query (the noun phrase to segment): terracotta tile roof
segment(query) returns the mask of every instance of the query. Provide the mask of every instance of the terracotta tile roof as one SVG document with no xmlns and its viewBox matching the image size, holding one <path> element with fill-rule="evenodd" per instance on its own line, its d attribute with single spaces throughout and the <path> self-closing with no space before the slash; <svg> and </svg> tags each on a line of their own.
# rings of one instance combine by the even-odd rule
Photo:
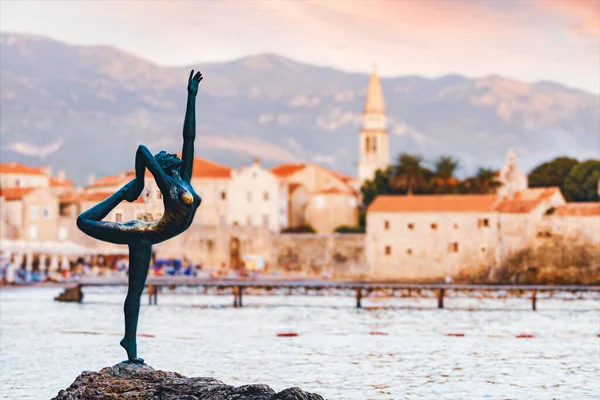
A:
<svg viewBox="0 0 600 400">
<path fill-rule="evenodd" d="M 320 194 L 331 195 L 338 194 L 349 195 L 353 195 L 353 193 L 350 193 L 346 191 L 343 191 L 337 188 L 332 188 L 334 187 L 315 192 L 315 194 Z"/>
<path fill-rule="evenodd" d="M 45 167 L 31 167 L 15 162 L 11 163 L 4 163 L 0 164 L 0 174 L 20 174 L 41 175 L 46 175 Z"/>
<path fill-rule="evenodd" d="M 346 183 L 347 183 L 357 179 L 356 178 L 340 173 L 336 171 L 324 168 L 336 177 Z"/>
<path fill-rule="evenodd" d="M 404 195 L 381 195 L 376 197 L 369 207 L 367 212 L 487 212 L 492 211 L 497 199 L 497 195 L 414 195 L 410 196 Z"/>
<path fill-rule="evenodd" d="M 561 193 L 559 187 L 549 187 L 547 188 L 531 188 L 518 192 L 510 199 L 502 199 L 496 206 L 494 210 L 503 213 L 528 213 L 540 205 L 544 201 L 549 199 L 557 193 Z"/>
<path fill-rule="evenodd" d="M 308 165 L 306 164 L 282 164 L 275 167 L 270 170 L 273 174 L 281 178 L 283 177 L 287 177 L 303 169 Z"/>
<path fill-rule="evenodd" d="M 561 216 L 574 216 L 581 217 L 596 216 L 600 216 L 600 202 L 591 202 L 587 203 L 570 203 L 556 207 L 552 215 Z"/>
<path fill-rule="evenodd" d="M 298 188 L 302 186 L 301 184 L 297 183 L 290 183 L 288 186 L 288 193 L 291 194 Z"/>
<path fill-rule="evenodd" d="M 53 177 L 50 177 L 50 187 L 73 187 L 73 183 L 71 180 L 67 180 L 61 181 Z"/>
<path fill-rule="evenodd" d="M 0 197 L 4 197 L 8 201 L 20 200 L 32 192 L 40 188 L 30 187 L 25 188 L 19 187 L 10 187 L 8 188 L 0 188 Z"/>
<path fill-rule="evenodd" d="M 114 193 L 112 192 L 71 192 L 64 195 L 60 198 L 61 203 L 66 204 L 73 203 L 77 203 L 85 201 L 92 202 L 99 202 L 103 201 L 109 197 Z M 145 203 L 141 196 L 132 203 Z"/>
<path fill-rule="evenodd" d="M 100 178 L 92 184 L 87 187 L 90 188 L 94 188 L 106 186 L 113 186 L 123 184 L 127 182 L 133 178 L 126 173 L 121 175 L 111 175 Z"/>
<path fill-rule="evenodd" d="M 192 178 L 231 178 L 232 168 L 201 158 L 195 157 L 193 167 Z"/>
</svg>

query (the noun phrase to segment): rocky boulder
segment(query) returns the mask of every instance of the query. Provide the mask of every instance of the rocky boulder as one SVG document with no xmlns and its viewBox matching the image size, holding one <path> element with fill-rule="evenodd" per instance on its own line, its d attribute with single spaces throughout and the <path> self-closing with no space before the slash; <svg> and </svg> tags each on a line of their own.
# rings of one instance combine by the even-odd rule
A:
<svg viewBox="0 0 600 400">
<path fill-rule="evenodd" d="M 201 377 L 189 378 L 174 372 L 166 372 L 154 369 L 147 365 L 140 365 L 120 363 L 112 367 L 103 368 L 100 372 L 85 371 L 65 390 L 61 390 L 53 400 L 114 400 L 118 399 L 127 400 L 240 400 L 324 400 L 322 396 L 306 392 L 298 388 L 290 388 L 277 393 L 267 385 L 257 384 L 233 387 L 213 378 L 205 378 Z"/>
</svg>

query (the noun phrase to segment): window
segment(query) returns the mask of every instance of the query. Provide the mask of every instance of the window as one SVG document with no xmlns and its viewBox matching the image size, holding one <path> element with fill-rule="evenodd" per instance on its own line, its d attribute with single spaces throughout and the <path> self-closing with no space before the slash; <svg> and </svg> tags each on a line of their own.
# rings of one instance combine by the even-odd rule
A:
<svg viewBox="0 0 600 400">
<path fill-rule="evenodd" d="M 162 194 L 160 190 L 157 190 L 156 193 L 156 198 L 157 200 L 161 200 L 162 198 Z"/>
<path fill-rule="evenodd" d="M 387 220 L 385 220 L 384 223 L 384 228 L 385 230 L 389 230 L 390 224 L 391 223 Z"/>
<path fill-rule="evenodd" d="M 268 228 L 269 226 L 269 215 L 263 215 L 263 227 Z"/>
<path fill-rule="evenodd" d="M 407 249 L 406 253 L 408 254 L 406 255 L 412 255 L 412 249 Z"/>
<path fill-rule="evenodd" d="M 454 229 L 458 229 L 459 225 L 458 227 L 458 223 L 454 223 L 453 225 Z"/>
<path fill-rule="evenodd" d="M 385 255 L 391 255 L 391 246 L 387 245 L 385 247 Z"/>
<path fill-rule="evenodd" d="M 67 239 L 68 235 L 68 231 L 67 227 L 63 226 L 60 226 L 59 228 L 58 235 L 58 239 L 62 241 Z"/>
<path fill-rule="evenodd" d="M 33 240 L 37 239 L 38 235 L 38 233 L 37 226 L 33 225 L 29 227 L 29 238 Z"/>
<path fill-rule="evenodd" d="M 143 213 L 139 212 L 136 215 L 136 219 L 139 220 L 143 220 Z"/>
<path fill-rule="evenodd" d="M 20 183 L 21 184 L 19 179 L 16 179 L 15 182 L 15 187 L 20 187 Z"/>
<path fill-rule="evenodd" d="M 30 216 L 32 220 L 37 220 L 39 216 L 39 207 L 36 205 L 32 205 L 30 211 Z"/>
<path fill-rule="evenodd" d="M 484 246 L 481 247 L 481 252 L 484 253 L 486 252 L 486 247 Z"/>
<path fill-rule="evenodd" d="M 413 223 L 409 223 L 408 226 L 407 226 L 409 230 L 414 230 L 414 225 Z"/>
<path fill-rule="evenodd" d="M 374 136 L 372 139 L 372 151 L 375 152 L 376 152 L 376 139 Z"/>
<path fill-rule="evenodd" d="M 366 151 L 367 153 L 370 152 L 370 138 L 368 137 L 366 137 L 366 143 L 365 148 L 366 146 Z"/>
<path fill-rule="evenodd" d="M 479 219 L 478 222 L 478 226 L 479 228 L 484 227 L 489 227 L 489 220 L 486 218 L 482 219 Z"/>
<path fill-rule="evenodd" d="M 50 209 L 48 207 L 44 207 L 42 210 L 42 214 L 43 218 L 47 220 L 50 219 Z"/>
<path fill-rule="evenodd" d="M 115 215 L 115 222 L 122 222 L 123 218 L 123 213 L 121 212 L 116 212 Z"/>
<path fill-rule="evenodd" d="M 431 229 L 433 230 L 437 230 L 438 225 L 436 224 L 438 223 L 432 223 L 431 225 Z"/>
<path fill-rule="evenodd" d="M 499 221 L 497 224 L 497 228 L 500 229 L 501 227 L 501 225 Z"/>
<path fill-rule="evenodd" d="M 449 246 L 448 251 L 452 253 L 457 253 L 459 250 L 459 246 L 458 242 L 453 242 L 449 244 Z"/>
<path fill-rule="evenodd" d="M 226 200 L 226 193 L 225 191 L 221 191 L 220 195 L 221 199 L 222 200 Z"/>
<path fill-rule="evenodd" d="M 252 201 L 252 194 L 251 192 L 247 192 L 247 201 L 250 202 Z"/>
<path fill-rule="evenodd" d="M 256 178 L 257 177 L 257 173 L 255 172 L 252 173 L 252 178 Z"/>
<path fill-rule="evenodd" d="M 265 191 L 264 190 L 263 196 L 263 200 L 268 201 L 269 199 L 269 192 Z"/>
</svg>

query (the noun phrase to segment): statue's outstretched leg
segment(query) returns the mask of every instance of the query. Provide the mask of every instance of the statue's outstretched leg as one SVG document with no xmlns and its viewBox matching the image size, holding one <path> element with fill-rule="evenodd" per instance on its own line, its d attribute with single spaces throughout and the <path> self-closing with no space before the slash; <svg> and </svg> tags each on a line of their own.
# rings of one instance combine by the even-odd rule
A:
<svg viewBox="0 0 600 400">
<path fill-rule="evenodd" d="M 120 343 L 123 348 L 127 351 L 128 358 L 128 362 L 139 364 L 143 364 L 144 360 L 137 357 L 137 345 L 136 338 L 141 296 L 143 292 L 151 258 L 152 253 L 152 249 L 151 245 L 137 245 L 139 246 L 129 245 L 129 286 L 124 306 L 125 326 L 125 334 Z"/>
<path fill-rule="evenodd" d="M 90 209 L 82 213 L 77 219 L 77 225 L 80 230 L 90 236 L 103 241 L 119 244 L 128 244 L 136 240 L 139 235 L 135 230 L 122 223 L 106 221 L 102 221 L 110 212 L 124 200 L 125 192 L 121 189 L 106 199 Z"/>
</svg>

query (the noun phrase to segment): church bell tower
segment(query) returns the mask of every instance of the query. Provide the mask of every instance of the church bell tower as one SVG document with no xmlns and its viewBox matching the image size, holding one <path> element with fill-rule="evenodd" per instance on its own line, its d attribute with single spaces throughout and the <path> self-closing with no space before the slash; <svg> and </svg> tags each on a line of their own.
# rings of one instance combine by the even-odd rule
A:
<svg viewBox="0 0 600 400">
<path fill-rule="evenodd" d="M 359 136 L 359 149 L 358 178 L 360 186 L 367 180 L 373 179 L 375 173 L 378 169 L 385 170 L 389 165 L 388 133 L 386 127 L 386 122 L 385 105 L 380 80 L 374 69 L 370 76 L 367 90 L 365 106 L 363 113 L 363 126 Z"/>
</svg>

